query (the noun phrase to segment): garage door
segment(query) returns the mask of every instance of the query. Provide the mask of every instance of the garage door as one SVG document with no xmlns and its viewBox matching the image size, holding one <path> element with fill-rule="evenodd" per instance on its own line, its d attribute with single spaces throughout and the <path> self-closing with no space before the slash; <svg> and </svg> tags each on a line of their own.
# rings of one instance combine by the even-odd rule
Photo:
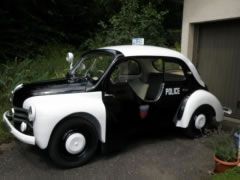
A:
<svg viewBox="0 0 240 180">
<path fill-rule="evenodd" d="M 197 39 L 194 56 L 196 59 L 196 64 L 202 78 L 208 86 L 210 91 L 214 93 L 220 100 L 224 106 L 232 107 L 233 113 L 231 117 L 240 119 L 240 20 L 236 20 L 234 21 L 230 21 L 210 23 L 206 23 L 198 25 L 199 29 Z"/>
</svg>

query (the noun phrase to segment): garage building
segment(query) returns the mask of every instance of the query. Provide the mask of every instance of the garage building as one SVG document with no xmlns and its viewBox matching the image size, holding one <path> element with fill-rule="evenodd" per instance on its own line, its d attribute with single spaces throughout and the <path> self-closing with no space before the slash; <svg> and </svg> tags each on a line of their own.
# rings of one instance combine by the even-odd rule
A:
<svg viewBox="0 0 240 180">
<path fill-rule="evenodd" d="M 182 40 L 181 45 L 183 54 L 190 58 L 196 66 L 203 80 L 207 85 L 210 91 L 214 93 L 219 98 L 223 105 L 231 108 L 233 112 L 229 118 L 240 121 L 240 0 L 184 0 L 183 24 L 182 27 Z"/>
</svg>

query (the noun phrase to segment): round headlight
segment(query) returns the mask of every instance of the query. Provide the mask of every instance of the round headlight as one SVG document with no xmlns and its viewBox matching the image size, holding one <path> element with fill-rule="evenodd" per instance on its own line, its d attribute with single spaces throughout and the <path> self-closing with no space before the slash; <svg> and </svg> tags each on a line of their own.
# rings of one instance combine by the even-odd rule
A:
<svg viewBox="0 0 240 180">
<path fill-rule="evenodd" d="M 30 106 L 28 110 L 28 117 L 30 121 L 34 121 L 35 120 L 36 112 L 34 107 L 32 106 Z"/>
</svg>

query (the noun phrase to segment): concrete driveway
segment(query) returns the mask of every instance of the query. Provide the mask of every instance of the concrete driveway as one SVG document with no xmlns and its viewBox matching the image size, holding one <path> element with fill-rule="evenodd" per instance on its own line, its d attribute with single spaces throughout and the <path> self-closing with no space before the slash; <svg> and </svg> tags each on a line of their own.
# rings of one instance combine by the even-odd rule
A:
<svg viewBox="0 0 240 180">
<path fill-rule="evenodd" d="M 146 135 L 139 135 L 131 139 L 126 146 L 123 151 L 109 155 L 102 155 L 99 153 L 93 161 L 86 165 L 75 169 L 59 169 L 52 165 L 46 153 L 47 152 L 40 151 L 38 148 L 26 145 L 19 142 L 14 142 L 0 146 L 1 151 L 0 158 L 0 177 L 6 179 L 48 179 L 52 178 L 57 179 L 111 179 L 171 179 L 209 179 L 211 175 L 209 175 L 213 168 L 213 155 L 211 150 L 206 145 L 206 138 L 202 138 L 195 140 L 188 139 L 181 135 L 181 133 L 171 130 L 161 131 L 164 132 L 157 135 L 150 135 L 146 137 Z"/>
</svg>

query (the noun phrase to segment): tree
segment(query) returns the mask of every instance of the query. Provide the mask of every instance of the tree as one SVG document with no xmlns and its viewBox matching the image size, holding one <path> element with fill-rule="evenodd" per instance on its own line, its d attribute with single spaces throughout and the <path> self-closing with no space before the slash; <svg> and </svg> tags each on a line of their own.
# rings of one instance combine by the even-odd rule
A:
<svg viewBox="0 0 240 180">
<path fill-rule="evenodd" d="M 101 21 L 100 24 L 102 29 L 91 39 L 86 41 L 85 45 L 91 48 L 110 45 L 129 44 L 131 43 L 131 39 L 135 37 L 141 37 L 145 38 L 145 44 L 164 46 L 166 43 L 166 31 L 163 26 L 164 17 L 167 13 L 167 11 L 157 11 L 152 3 L 145 4 L 135 0 L 126 0 L 122 2 L 122 6 L 120 11 L 115 15 L 113 15 L 107 23 Z"/>
</svg>

